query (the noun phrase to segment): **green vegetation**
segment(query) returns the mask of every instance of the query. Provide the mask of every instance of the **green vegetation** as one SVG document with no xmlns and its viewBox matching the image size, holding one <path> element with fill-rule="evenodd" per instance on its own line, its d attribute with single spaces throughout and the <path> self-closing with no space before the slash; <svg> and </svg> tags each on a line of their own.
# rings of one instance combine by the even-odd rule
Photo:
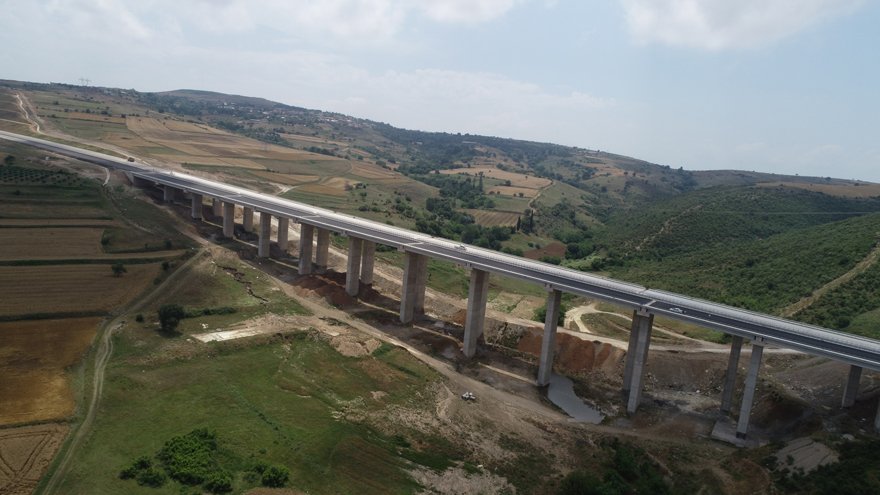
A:
<svg viewBox="0 0 880 495">
<path fill-rule="evenodd" d="M 769 467 L 774 468 L 774 480 L 777 488 L 784 493 L 801 494 L 861 495 L 871 493 L 880 493 L 880 464 L 877 460 L 876 452 L 880 449 L 880 440 L 873 439 L 842 443 L 839 449 L 839 462 L 825 465 L 806 475 L 799 471 L 792 472 L 773 458 L 768 459 Z"/>
<path fill-rule="evenodd" d="M 673 493 L 669 486 L 666 482 L 660 469 L 652 459 L 639 447 L 615 439 L 608 446 L 612 453 L 610 458 L 605 464 L 605 470 L 601 476 L 585 471 L 575 471 L 565 477 L 560 484 L 558 495 L 626 495 L 634 493 L 641 494 L 654 494 L 659 495 Z"/>
<path fill-rule="evenodd" d="M 875 263 L 862 273 L 857 275 L 847 282 L 825 294 L 817 301 L 796 315 L 797 319 L 818 325 L 850 332 L 873 338 L 880 339 L 880 328 L 877 324 L 878 320 L 875 311 L 880 309 L 880 263 Z"/>
<path fill-rule="evenodd" d="M 182 306 L 175 304 L 167 304 L 160 307 L 158 311 L 158 317 L 160 324 L 160 330 L 166 334 L 173 334 L 176 330 L 181 320 L 187 316 Z"/>
</svg>

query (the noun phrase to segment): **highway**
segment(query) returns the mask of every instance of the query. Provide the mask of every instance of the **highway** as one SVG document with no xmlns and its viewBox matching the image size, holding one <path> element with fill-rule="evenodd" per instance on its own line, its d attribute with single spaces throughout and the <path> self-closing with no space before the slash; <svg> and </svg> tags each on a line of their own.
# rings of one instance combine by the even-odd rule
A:
<svg viewBox="0 0 880 495">
<path fill-rule="evenodd" d="M 16 142 L 125 172 L 158 185 L 167 185 L 275 215 L 289 218 L 339 233 L 372 241 L 399 249 L 453 262 L 463 266 L 534 282 L 548 289 L 576 294 L 692 323 L 742 337 L 758 344 L 788 348 L 874 370 L 880 370 L 880 342 L 873 340 L 711 302 L 619 281 L 473 246 L 467 245 L 257 192 L 189 175 L 155 168 L 96 152 L 27 136 L 0 131 L 0 139 Z"/>
</svg>

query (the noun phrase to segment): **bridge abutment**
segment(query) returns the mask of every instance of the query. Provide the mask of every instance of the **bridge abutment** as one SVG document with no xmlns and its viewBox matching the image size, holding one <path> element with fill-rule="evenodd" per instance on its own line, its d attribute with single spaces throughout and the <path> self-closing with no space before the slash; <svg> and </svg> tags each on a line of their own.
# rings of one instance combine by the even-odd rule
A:
<svg viewBox="0 0 880 495">
<path fill-rule="evenodd" d="M 485 271 L 477 269 L 472 269 L 470 275 L 470 280 L 466 319 L 463 342 L 463 354 L 469 358 L 475 356 L 477 340 L 484 330 L 486 307 L 488 292 L 489 273 Z"/>
<path fill-rule="evenodd" d="M 299 259 L 299 275 L 306 275 L 312 273 L 312 256 L 313 248 L 314 226 L 309 224 L 301 223 L 300 228 Z"/>
<path fill-rule="evenodd" d="M 753 342 L 749 368 L 745 383 L 739 417 L 737 422 L 736 437 L 742 439 L 746 438 L 749 426 L 750 415 L 753 404 L 762 357 L 764 346 Z"/>
<path fill-rule="evenodd" d="M 552 373 L 555 350 L 556 337 L 558 320 L 560 312 L 561 292 L 557 290 L 551 289 L 548 294 L 546 305 L 546 310 L 545 321 L 541 352 L 539 360 L 539 367 L 537 379 L 537 385 L 541 387 L 545 386 L 549 384 Z"/>
<path fill-rule="evenodd" d="M 725 375 L 720 409 L 723 414 L 727 414 L 731 411 L 736 385 L 740 355 L 743 342 L 743 338 L 739 336 L 733 336 L 732 338 L 727 370 Z"/>
<path fill-rule="evenodd" d="M 360 238 L 349 236 L 349 243 L 346 278 L 346 292 L 349 296 L 356 297 L 359 292 L 360 281 L 361 261 L 364 241 Z"/>
</svg>

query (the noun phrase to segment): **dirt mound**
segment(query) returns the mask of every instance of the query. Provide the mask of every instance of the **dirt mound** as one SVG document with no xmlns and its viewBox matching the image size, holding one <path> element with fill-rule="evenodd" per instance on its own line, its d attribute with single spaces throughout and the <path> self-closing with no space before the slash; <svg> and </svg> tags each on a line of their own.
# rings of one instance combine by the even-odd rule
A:
<svg viewBox="0 0 880 495">
<path fill-rule="evenodd" d="M 356 300 L 347 294 L 344 287 L 345 281 L 345 274 L 338 274 L 334 272 L 329 272 L 326 274 L 299 278 L 295 284 L 297 293 L 301 295 L 307 296 L 311 294 L 319 296 L 334 306 L 339 307 L 349 306 L 355 304 Z"/>
<path fill-rule="evenodd" d="M 618 364 L 625 354 L 625 352 L 608 344 L 595 341 L 588 341 L 566 334 L 558 333 L 556 337 L 556 344 L 554 366 L 558 369 L 567 373 L 576 374 L 598 371 L 613 372 L 617 369 Z M 531 329 L 523 335 L 516 346 L 517 350 L 539 357 L 541 350 L 543 334 L 543 330 Z"/>
</svg>

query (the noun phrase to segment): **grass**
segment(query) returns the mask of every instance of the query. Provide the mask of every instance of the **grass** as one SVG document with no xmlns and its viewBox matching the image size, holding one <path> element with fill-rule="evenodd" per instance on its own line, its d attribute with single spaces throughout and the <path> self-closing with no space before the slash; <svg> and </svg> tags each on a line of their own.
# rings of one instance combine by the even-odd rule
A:
<svg viewBox="0 0 880 495">
<path fill-rule="evenodd" d="M 172 359 L 153 366 L 143 366 L 144 338 L 129 330 L 117 338 L 117 358 L 108 373 L 99 421 L 95 432 L 76 459 L 61 491 L 65 493 L 178 493 L 180 487 L 174 483 L 149 490 L 119 479 L 116 474 L 138 456 L 156 453 L 167 439 L 203 427 L 217 432 L 220 449 L 226 450 L 235 470 L 244 471 L 257 461 L 283 465 L 291 470 L 291 487 L 314 494 L 359 493 L 413 493 L 417 486 L 406 474 L 404 459 L 434 467 L 443 461 L 429 452 L 406 448 L 363 422 L 345 419 L 348 412 L 379 412 L 388 404 L 418 404 L 415 394 L 437 378 L 434 373 L 399 349 L 361 358 L 344 358 L 322 341 L 302 333 L 290 340 L 266 342 L 248 346 L 181 344 L 198 348 L 186 359 Z M 384 390 L 389 394 L 382 403 L 370 399 L 371 390 Z M 236 493 L 254 485 L 239 477 L 234 480 Z M 407 435 L 407 429 L 402 426 L 398 434 Z"/>
</svg>

